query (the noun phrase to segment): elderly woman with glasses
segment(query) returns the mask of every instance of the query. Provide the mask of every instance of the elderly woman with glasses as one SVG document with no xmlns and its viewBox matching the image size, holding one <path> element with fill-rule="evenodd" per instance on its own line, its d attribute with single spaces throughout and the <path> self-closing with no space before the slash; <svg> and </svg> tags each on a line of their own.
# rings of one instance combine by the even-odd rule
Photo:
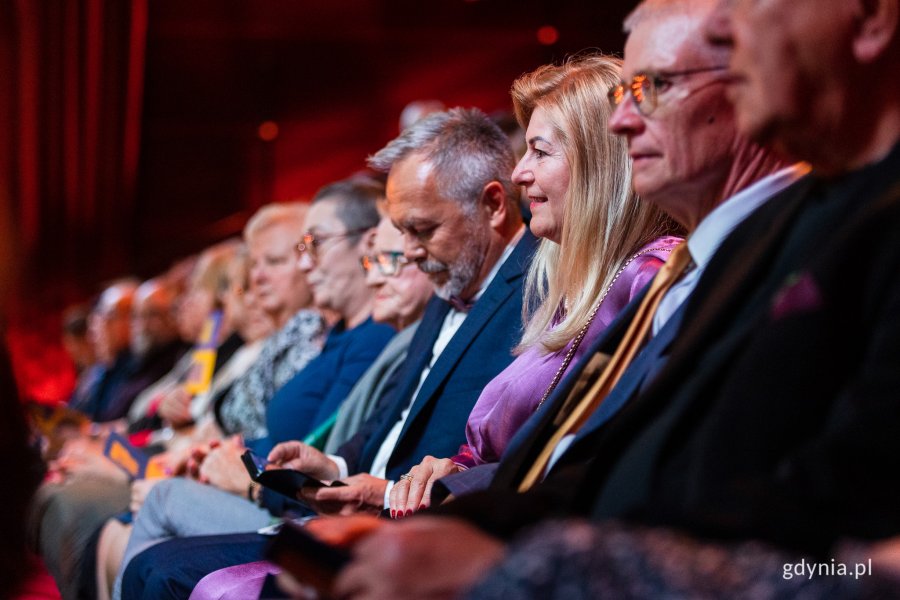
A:
<svg viewBox="0 0 900 600">
<path fill-rule="evenodd" d="M 631 166 L 624 140 L 607 132 L 607 123 L 612 110 L 606 94 L 619 83 L 621 60 L 605 56 L 591 55 L 573 59 L 560 66 L 546 65 L 514 81 L 511 92 L 517 119 L 526 132 L 527 151 L 513 172 L 513 180 L 522 186 L 530 202 L 532 232 L 543 239 L 529 272 L 526 288 L 526 310 L 530 315 L 514 362 L 485 388 L 467 422 L 467 444 L 451 459 L 427 458 L 393 487 L 390 499 L 392 516 L 405 516 L 430 503 L 430 489 L 437 478 L 474 466 L 498 461 L 514 433 L 542 404 L 569 369 L 619 312 L 652 278 L 680 238 L 666 235 L 677 228 L 654 207 L 640 202 L 631 190 Z"/>
</svg>

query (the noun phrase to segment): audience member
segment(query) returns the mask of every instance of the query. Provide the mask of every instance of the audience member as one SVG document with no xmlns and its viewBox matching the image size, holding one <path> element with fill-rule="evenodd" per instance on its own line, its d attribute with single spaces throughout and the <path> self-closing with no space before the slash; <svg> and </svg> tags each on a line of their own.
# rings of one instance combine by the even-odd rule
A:
<svg viewBox="0 0 900 600">
<path fill-rule="evenodd" d="M 100 401 L 90 415 L 93 421 L 104 422 L 113 421 L 124 417 L 138 394 L 159 379 L 172 368 L 176 361 L 185 353 L 187 346 L 179 339 L 173 310 L 175 298 L 170 288 L 158 280 L 148 280 L 135 289 L 129 324 L 130 331 L 129 344 L 131 356 L 123 371 L 123 378 L 119 381 L 107 379 L 101 382 Z M 114 343 L 113 334 L 100 335 L 101 340 L 108 336 L 110 345 Z M 104 356 L 112 353 L 110 349 L 104 351 Z M 106 321 L 107 332 L 111 325 Z M 119 321 L 114 327 L 123 326 Z M 99 349 L 103 342 L 98 342 Z"/>
<path fill-rule="evenodd" d="M 216 351 L 213 372 L 227 362 L 244 341 L 235 333 L 233 322 L 220 317 L 215 339 L 207 341 L 203 340 L 204 330 L 214 312 L 220 309 L 220 296 L 227 283 L 227 268 L 240 249 L 240 241 L 231 239 L 212 246 L 201 253 L 188 280 L 187 287 L 177 300 L 175 311 L 175 319 L 179 336 L 186 343 L 193 345 L 196 350 L 201 345 L 211 342 Z M 190 351 L 182 357 L 168 373 L 142 391 L 132 404 L 127 416 L 128 428 L 130 432 L 157 429 L 162 426 L 162 415 L 157 416 L 163 397 L 184 384 L 195 364 L 195 355 Z M 187 422 L 177 422 L 176 425 L 185 425 Z"/>
<path fill-rule="evenodd" d="M 129 322 L 133 297 L 137 284 L 131 281 L 120 281 L 106 288 L 100 295 L 88 318 L 88 339 L 94 351 L 97 362 L 102 369 L 96 384 L 76 400 L 72 407 L 90 416 L 96 413 L 100 407 L 107 404 L 113 388 L 112 382 L 123 380 L 126 368 L 131 359 L 129 346 L 130 336 L 130 327 Z"/>
<path fill-rule="evenodd" d="M 224 434 L 241 433 L 249 439 L 257 439 L 266 436 L 265 417 L 267 404 L 279 389 L 321 351 L 325 323 L 320 313 L 311 308 L 312 294 L 297 258 L 297 244 L 304 234 L 304 222 L 307 206 L 299 203 L 265 205 L 248 222 L 244 230 L 244 238 L 250 254 L 250 283 L 262 309 L 272 317 L 278 330 L 266 343 L 257 361 L 244 376 L 239 379 L 215 408 L 218 422 Z"/>
<path fill-rule="evenodd" d="M 63 313 L 62 320 L 62 344 L 67 353 L 71 357 L 76 373 L 76 384 L 68 403 L 73 407 L 83 405 L 102 375 L 103 365 L 97 361 L 96 352 L 88 334 L 89 307 L 83 304 L 69 306 Z"/>
<path fill-rule="evenodd" d="M 159 413 L 165 422 L 176 426 L 186 423 L 193 423 L 203 439 L 197 441 L 207 441 L 211 433 L 202 433 L 198 430 L 207 428 L 207 424 L 214 425 L 215 419 L 212 410 L 216 398 L 223 396 L 238 379 L 243 376 L 257 360 L 267 338 L 275 332 L 275 325 L 272 317 L 261 308 L 255 292 L 249 284 L 249 257 L 243 246 L 227 266 L 225 288 L 219 292 L 223 322 L 228 324 L 244 343 L 220 369 L 216 370 L 208 390 L 192 397 L 183 387 L 165 397 L 160 404 Z"/>
<path fill-rule="evenodd" d="M 625 140 L 607 133 L 607 121 L 612 111 L 604 93 L 619 81 L 621 61 L 601 56 L 584 56 L 559 66 L 547 65 L 518 79 L 512 86 L 513 104 L 526 133 L 528 149 L 511 175 L 514 182 L 522 186 L 531 203 L 532 217 L 530 230 L 542 239 L 525 284 L 526 313 L 533 313 L 526 325 L 516 360 L 485 387 L 466 424 L 467 444 L 451 459 L 437 460 L 429 456 L 391 491 L 391 514 L 407 515 L 429 504 L 432 481 L 461 469 L 498 461 L 511 437 L 550 395 L 562 377 L 635 294 L 643 289 L 681 238 L 656 236 L 666 232 L 668 222 L 653 205 L 637 201 L 630 184 L 630 165 Z"/>
</svg>

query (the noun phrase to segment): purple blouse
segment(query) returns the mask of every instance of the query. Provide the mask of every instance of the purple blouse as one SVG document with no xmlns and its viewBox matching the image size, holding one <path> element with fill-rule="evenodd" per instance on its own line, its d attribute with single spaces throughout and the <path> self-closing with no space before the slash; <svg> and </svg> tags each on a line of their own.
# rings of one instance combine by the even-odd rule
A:
<svg viewBox="0 0 900 600">
<path fill-rule="evenodd" d="M 487 384 L 470 414 L 467 424 L 467 445 L 460 448 L 460 454 L 452 459 L 462 466 L 467 467 L 490 462 L 497 462 L 514 434 L 537 409 L 540 401 L 561 364 L 572 342 L 552 354 L 545 354 L 539 346 L 530 348 L 520 355 L 503 371 Z M 622 308 L 650 282 L 673 248 L 681 242 L 682 238 L 666 236 L 654 240 L 637 251 L 641 254 L 629 264 L 613 284 L 567 368 L 566 373 L 581 359 L 585 351 L 613 320 Z"/>
</svg>

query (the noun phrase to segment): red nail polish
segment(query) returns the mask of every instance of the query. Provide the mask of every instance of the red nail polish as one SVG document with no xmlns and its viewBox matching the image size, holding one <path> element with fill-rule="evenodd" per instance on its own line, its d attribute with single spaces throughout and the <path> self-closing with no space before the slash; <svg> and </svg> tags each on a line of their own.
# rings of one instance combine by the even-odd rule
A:
<svg viewBox="0 0 900 600">
<path fill-rule="evenodd" d="M 392 519 L 396 519 L 396 512 L 392 509 L 390 512 L 391 517 Z"/>
<path fill-rule="evenodd" d="M 413 513 L 413 511 L 408 509 L 406 512 L 405 516 L 411 516 Z"/>
<path fill-rule="evenodd" d="M 421 505 L 420 505 L 418 510 L 422 510 L 426 508 L 428 508 L 423 504 Z"/>
</svg>

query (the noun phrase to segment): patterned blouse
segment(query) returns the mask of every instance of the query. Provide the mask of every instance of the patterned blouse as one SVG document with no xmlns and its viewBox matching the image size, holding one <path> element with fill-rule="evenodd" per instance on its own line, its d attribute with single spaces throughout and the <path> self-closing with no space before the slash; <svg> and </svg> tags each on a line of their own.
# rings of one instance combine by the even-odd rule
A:
<svg viewBox="0 0 900 600">
<path fill-rule="evenodd" d="M 265 415 L 268 404 L 275 392 L 320 353 L 324 341 L 325 323 L 318 311 L 303 309 L 294 315 L 285 326 L 267 339 L 258 358 L 245 374 L 236 381 L 223 400 L 217 412 L 221 428 L 228 435 L 239 433 L 249 440 L 267 436 Z"/>
</svg>

